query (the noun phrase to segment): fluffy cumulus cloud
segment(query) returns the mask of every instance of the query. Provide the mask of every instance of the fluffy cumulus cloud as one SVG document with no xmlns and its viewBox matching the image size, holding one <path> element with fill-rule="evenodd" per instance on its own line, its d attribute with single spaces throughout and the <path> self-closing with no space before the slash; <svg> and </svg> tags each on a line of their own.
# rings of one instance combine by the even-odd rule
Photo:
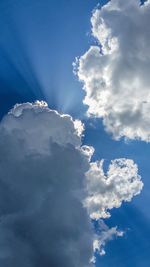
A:
<svg viewBox="0 0 150 267">
<path fill-rule="evenodd" d="M 150 0 L 146 1 L 144 5 L 140 5 L 140 0 L 112 0 L 102 7 L 95 9 L 92 15 L 91 21 L 92 27 L 92 36 L 95 38 L 96 42 L 84 55 L 77 59 L 75 66 L 78 77 L 84 83 L 85 97 L 84 102 L 88 107 L 88 115 L 90 115 L 102 118 L 105 129 L 112 134 L 115 139 L 123 137 L 130 139 L 139 139 L 150 142 L 150 122 L 149 118 L 150 110 L 150 77 L 149 73 L 150 63 L 150 33 L 149 29 L 150 19 Z"/>
<path fill-rule="evenodd" d="M 75 121 L 68 115 L 62 115 L 55 111 L 49 109 L 45 102 L 36 102 L 17 105 L 7 114 L 5 115 L 0 124 L 0 238 L 0 266 L 7 267 L 44 267 L 54 266 L 85 267 L 90 265 L 90 260 L 93 254 L 93 248 L 103 254 L 105 243 L 115 236 L 121 236 L 116 228 L 110 229 L 103 225 L 101 234 L 94 234 L 91 224 L 91 218 L 97 219 L 108 217 L 108 211 L 114 207 L 119 207 L 122 201 L 130 201 L 132 197 L 140 192 L 142 186 L 136 165 L 132 161 L 123 159 L 112 162 L 106 178 L 102 170 L 102 164 L 98 162 L 94 163 L 90 162 L 91 156 L 94 150 L 92 147 L 82 146 L 82 134 L 84 127 L 80 121 Z"/>
<path fill-rule="evenodd" d="M 110 228 L 106 225 L 102 219 L 110 218 L 110 210 L 114 208 L 119 208 L 124 201 L 130 202 L 134 196 L 139 194 L 143 188 L 143 184 L 140 176 L 138 173 L 138 168 L 136 164 L 130 159 L 121 158 L 121 159 L 112 160 L 105 175 L 103 168 L 103 160 L 95 162 L 91 162 L 89 170 L 86 173 L 86 185 L 85 185 L 87 193 L 86 197 L 83 202 L 84 205 L 87 209 L 88 213 L 92 220 L 97 220 L 98 224 L 96 228 L 98 232 L 95 236 L 93 243 L 93 250 L 95 254 L 92 258 L 92 260 L 95 264 L 97 252 L 101 256 L 105 255 L 105 246 L 107 242 L 117 237 L 123 237 L 124 232 L 117 229 L 117 226 Z"/>
<path fill-rule="evenodd" d="M 104 174 L 103 167 L 103 161 L 92 162 L 90 165 L 90 168 L 86 174 L 86 186 L 88 194 L 87 198 L 85 199 L 84 204 L 88 210 L 89 213 L 92 219 L 106 218 L 110 217 L 109 211 L 113 208 L 119 208 L 123 201 L 131 201 L 132 197 L 140 193 L 142 189 L 143 185 L 141 178 L 138 174 L 137 166 L 132 160 L 128 159 L 121 158 L 123 159 L 118 159 L 114 160 L 110 163 L 109 168 L 106 175 Z"/>
</svg>

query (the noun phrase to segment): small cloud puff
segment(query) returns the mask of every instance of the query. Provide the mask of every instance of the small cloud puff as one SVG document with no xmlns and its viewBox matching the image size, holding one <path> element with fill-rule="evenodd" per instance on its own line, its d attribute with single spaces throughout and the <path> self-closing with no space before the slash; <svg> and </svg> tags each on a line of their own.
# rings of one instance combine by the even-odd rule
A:
<svg viewBox="0 0 150 267">
<path fill-rule="evenodd" d="M 106 254 L 105 247 L 105 246 L 107 242 L 113 240 L 114 238 L 121 237 L 125 234 L 124 233 L 123 231 L 119 231 L 116 227 L 109 228 L 102 220 L 99 220 L 97 228 L 98 233 L 95 237 L 95 239 L 93 243 L 93 248 L 95 255 L 95 256 L 93 256 L 92 260 L 95 264 L 96 260 L 96 255 L 97 253 L 101 256 L 104 256 Z"/>
<path fill-rule="evenodd" d="M 119 208 L 123 201 L 130 201 L 136 195 L 140 193 L 143 187 L 143 183 L 142 183 L 140 175 L 138 175 L 138 170 L 137 166 L 132 160 L 123 158 L 119 159 L 112 160 L 110 164 L 106 175 L 104 174 L 103 167 L 103 161 L 99 161 L 90 163 L 90 168 L 86 174 L 87 184 L 86 182 L 88 195 L 84 202 L 85 207 L 87 208 L 91 218 L 94 219 L 106 218 L 110 217 L 109 211 L 114 208 Z"/>
</svg>

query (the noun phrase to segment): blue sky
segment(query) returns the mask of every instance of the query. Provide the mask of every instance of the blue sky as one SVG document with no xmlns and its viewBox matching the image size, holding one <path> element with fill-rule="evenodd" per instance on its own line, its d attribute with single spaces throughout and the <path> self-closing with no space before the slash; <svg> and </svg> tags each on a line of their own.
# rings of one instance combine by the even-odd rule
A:
<svg viewBox="0 0 150 267">
<path fill-rule="evenodd" d="M 123 237 L 111 241 L 106 244 L 106 255 L 97 257 L 96 267 L 105 267 L 109 266 L 116 267 L 148 267 L 150 264 L 150 246 L 149 242 L 150 238 L 150 213 L 148 208 L 150 201 L 150 184 L 149 177 L 150 169 L 149 158 L 150 144 L 143 141 L 128 140 L 126 143 L 123 138 L 119 141 L 113 140 L 111 133 L 106 133 L 100 118 L 88 119 L 85 114 L 88 107 L 82 104 L 85 93 L 82 89 L 82 85 L 74 74 L 72 64 L 76 56 L 80 56 L 84 54 L 95 41 L 91 34 L 91 27 L 90 20 L 92 11 L 98 4 L 103 5 L 107 1 L 88 0 L 84 1 L 78 0 L 63 0 L 59 1 L 49 0 L 42 1 L 30 0 L 13 1 L 7 0 L 0 1 L 0 114 L 1 118 L 17 103 L 32 102 L 37 99 L 46 101 L 51 109 L 55 109 L 62 113 L 67 113 L 74 117 L 82 120 L 85 124 L 85 136 L 82 142 L 87 145 L 92 145 L 95 149 L 93 160 L 105 159 L 105 166 L 106 170 L 109 164 L 112 159 L 125 157 L 133 160 L 138 164 L 139 172 L 144 183 L 144 188 L 139 196 L 135 197 L 130 203 L 125 203 L 118 209 L 111 210 L 112 217 L 106 220 L 107 225 L 111 227 L 117 225 L 119 229 L 127 231 Z"/>
<path fill-rule="evenodd" d="M 117 223 L 119 228 L 127 230 L 124 238 L 117 239 L 107 243 L 106 248 L 106 255 L 98 258 L 97 266 L 117 266 L 121 267 L 130 266 L 141 266 L 145 267 L 149 266 L 150 259 L 149 252 L 149 248 L 150 228 L 149 226 L 150 214 L 148 210 L 148 204 L 150 200 L 149 191 L 150 186 L 149 179 L 150 168 L 148 162 L 149 161 L 148 157 L 150 148 L 149 144 L 143 142 L 131 141 L 128 144 L 123 141 L 113 141 L 110 135 L 106 135 L 106 134 L 102 126 L 99 122 L 96 122 L 97 127 L 93 130 L 91 127 L 87 128 L 85 138 L 85 142 L 94 146 L 96 150 L 95 154 L 94 159 L 105 158 L 106 168 L 108 167 L 109 161 L 115 158 L 124 157 L 133 159 L 138 164 L 139 168 L 139 172 L 144 182 L 144 188 L 141 194 L 133 199 L 131 203 L 124 203 L 119 209 L 115 209 L 111 211 L 111 218 L 106 220 L 107 224 L 112 227 Z"/>
<path fill-rule="evenodd" d="M 76 105 L 80 106 L 77 113 L 82 109 L 82 95 L 81 86 L 75 78 L 72 71 L 72 63 L 77 55 L 79 55 L 87 49 L 90 38 L 87 36 L 90 31 L 90 23 L 89 19 L 91 14 L 91 10 L 96 6 L 97 1 L 89 1 L 89 3 L 77 1 L 61 1 L 59 5 L 56 1 L 28 1 L 21 1 L 18 5 L 18 1 L 1 1 L 1 63 L 1 93 L 4 98 L 7 93 L 12 94 L 12 99 L 10 105 L 27 100 L 45 98 L 51 107 L 57 108 L 58 110 L 68 112 L 72 114 L 76 112 Z"/>
</svg>

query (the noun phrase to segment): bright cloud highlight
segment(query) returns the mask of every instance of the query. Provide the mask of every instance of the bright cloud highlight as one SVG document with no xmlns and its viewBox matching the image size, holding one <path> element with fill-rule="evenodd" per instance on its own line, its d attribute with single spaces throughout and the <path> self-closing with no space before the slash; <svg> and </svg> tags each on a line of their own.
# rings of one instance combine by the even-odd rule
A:
<svg viewBox="0 0 150 267">
<path fill-rule="evenodd" d="M 122 137 L 129 139 L 138 139 L 149 142 L 150 140 L 150 122 L 149 118 L 150 110 L 150 95 L 149 91 L 150 77 L 149 73 L 150 63 L 150 48 L 149 50 L 150 36 L 149 28 L 150 20 L 150 1 L 146 1 L 141 7 L 139 0 L 112 0 L 101 8 L 96 8 L 93 13 L 91 18 L 92 30 L 92 36 L 95 38 L 96 42 L 84 55 L 77 59 L 76 65 L 74 64 L 79 80 L 83 82 L 85 93 L 84 104 L 88 105 L 88 115 L 102 118 L 104 126 L 107 132 L 111 133 L 116 140 Z"/>
</svg>

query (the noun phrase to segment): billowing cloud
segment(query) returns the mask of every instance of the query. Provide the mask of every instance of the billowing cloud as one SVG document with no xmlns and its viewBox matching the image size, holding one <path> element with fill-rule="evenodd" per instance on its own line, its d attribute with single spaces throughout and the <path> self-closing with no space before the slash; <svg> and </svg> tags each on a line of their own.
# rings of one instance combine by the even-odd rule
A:
<svg viewBox="0 0 150 267">
<path fill-rule="evenodd" d="M 103 161 L 94 162 L 90 164 L 90 168 L 86 174 L 86 180 L 87 178 L 86 186 L 88 194 L 87 198 L 85 199 L 84 204 L 88 210 L 89 214 L 92 219 L 106 218 L 110 217 L 109 211 L 113 208 L 119 208 L 124 200 L 130 202 L 133 197 L 141 192 L 143 185 L 141 178 L 138 174 L 138 170 L 137 166 L 132 160 L 123 158 L 121 159 L 112 160 L 107 171 L 106 175 L 104 174 L 103 167 Z"/>
<path fill-rule="evenodd" d="M 137 165 L 130 159 L 121 158 L 123 159 L 118 159 L 112 160 L 105 175 L 103 168 L 103 160 L 95 162 L 91 162 L 89 170 L 86 173 L 86 185 L 87 195 L 83 202 L 88 211 L 89 216 L 94 220 L 98 221 L 97 229 L 98 233 L 95 237 L 93 243 L 93 250 L 97 255 L 97 253 L 102 256 L 105 255 L 105 244 L 109 241 L 115 238 L 123 236 L 124 232 L 117 229 L 117 226 L 110 228 L 106 225 L 102 219 L 110 218 L 111 214 L 110 213 L 111 209 L 120 207 L 124 201 L 130 202 L 134 196 L 140 194 L 143 187 L 143 183 L 139 174 Z M 97 257 L 93 256 L 91 261 L 95 262 L 96 258 Z"/>
<path fill-rule="evenodd" d="M 140 0 L 112 0 L 101 8 L 94 9 L 91 20 L 92 28 L 92 34 L 96 41 L 83 56 L 77 59 L 75 66 L 79 80 L 83 82 L 84 86 L 85 94 L 84 104 L 88 105 L 88 115 L 102 118 L 106 130 L 112 134 L 115 139 L 123 137 L 131 139 L 139 139 L 150 142 L 150 122 L 149 118 L 150 110 L 150 77 L 149 73 L 150 65 L 150 33 L 149 29 L 150 19 L 150 0 L 146 1 L 144 5 L 140 5 Z"/>
<path fill-rule="evenodd" d="M 108 216 L 108 210 L 114 207 L 119 207 L 122 201 L 130 201 L 132 197 L 140 192 L 142 186 L 136 165 L 132 161 L 124 159 L 112 162 L 108 171 L 107 180 L 102 170 L 102 165 L 98 162 L 94 163 L 90 162 L 91 156 L 94 150 L 92 147 L 82 146 L 82 134 L 84 127 L 80 121 L 75 121 L 68 115 L 62 115 L 55 111 L 49 109 L 45 102 L 36 102 L 17 105 L 2 119 L 0 126 L 0 235 L 0 266 L 7 267 L 44 267 L 54 266 L 85 267 L 90 265 L 90 260 L 93 254 L 93 243 L 96 250 L 98 247 L 100 252 L 104 250 L 105 243 L 113 237 L 118 235 L 117 228 L 109 229 L 103 228 L 100 235 L 95 235 L 91 226 L 91 218 L 101 219 Z"/>
<path fill-rule="evenodd" d="M 7 267 L 28 267 L 34 267 L 65 266 L 73 267 L 78 266 L 87 267 L 92 254 L 93 235 L 90 220 L 86 210 L 82 204 L 84 175 L 89 167 L 88 159 L 90 148 L 83 147 L 83 152 L 80 148 L 81 142 L 81 132 L 82 124 L 78 122 L 74 122 L 69 115 L 61 115 L 56 112 L 49 109 L 45 103 L 41 102 L 37 102 L 33 104 L 28 103 L 20 105 L 16 105 L 3 119 L 0 125 L 0 216 L 0 266 Z"/>
</svg>

